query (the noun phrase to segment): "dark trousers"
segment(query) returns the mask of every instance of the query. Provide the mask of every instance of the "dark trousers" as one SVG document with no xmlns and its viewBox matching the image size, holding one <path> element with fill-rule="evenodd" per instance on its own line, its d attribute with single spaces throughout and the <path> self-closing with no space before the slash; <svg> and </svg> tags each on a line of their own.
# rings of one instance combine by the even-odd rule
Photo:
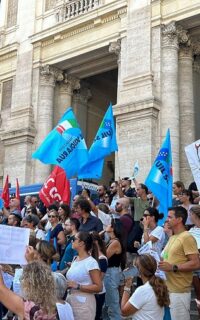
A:
<svg viewBox="0 0 200 320">
<path fill-rule="evenodd" d="M 95 320 L 101 320 L 102 318 L 102 308 L 104 304 L 105 300 L 105 293 L 101 293 L 103 294 L 95 294 L 96 302 L 96 315 Z"/>
</svg>

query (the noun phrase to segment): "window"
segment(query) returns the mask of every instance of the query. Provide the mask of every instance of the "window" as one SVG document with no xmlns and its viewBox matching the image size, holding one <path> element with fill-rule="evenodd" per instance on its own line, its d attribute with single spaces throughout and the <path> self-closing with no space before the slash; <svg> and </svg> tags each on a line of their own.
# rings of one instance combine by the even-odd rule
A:
<svg viewBox="0 0 200 320">
<path fill-rule="evenodd" d="M 17 23 L 17 18 L 18 4 L 18 0 L 8 0 L 7 15 L 7 27 L 9 28 L 15 26 Z"/>
<path fill-rule="evenodd" d="M 2 103 L 1 110 L 5 110 L 6 109 L 11 108 L 12 94 L 12 89 L 13 81 L 12 79 L 4 82 L 3 81 L 2 92 Z"/>
<path fill-rule="evenodd" d="M 49 10 L 53 9 L 55 1 L 56 0 L 45 0 L 45 12 Z"/>
</svg>

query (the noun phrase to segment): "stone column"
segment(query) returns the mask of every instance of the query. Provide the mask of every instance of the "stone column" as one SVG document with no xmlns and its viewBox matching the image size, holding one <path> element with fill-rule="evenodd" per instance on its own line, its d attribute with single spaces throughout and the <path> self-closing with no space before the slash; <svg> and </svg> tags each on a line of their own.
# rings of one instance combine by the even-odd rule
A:
<svg viewBox="0 0 200 320">
<path fill-rule="evenodd" d="M 194 127 L 195 135 L 195 139 L 193 140 L 197 140 L 200 139 L 200 126 L 199 111 L 200 91 L 200 39 L 194 39 L 193 38 L 192 43 L 193 52 L 195 56 L 193 67 L 193 74 L 194 94 L 194 99 L 195 119 L 195 129 Z"/>
<path fill-rule="evenodd" d="M 54 92 L 55 84 L 56 80 L 63 80 L 62 73 L 57 69 L 48 65 L 40 68 L 39 94 L 38 103 L 37 125 L 36 123 L 37 129 L 37 143 L 35 149 L 41 144 L 44 139 L 52 129 L 53 125 L 53 112 Z M 50 173 L 51 169 L 51 165 L 46 165 L 42 163 L 38 160 L 35 160 L 35 173 L 34 178 L 35 182 L 40 183 L 44 182 Z"/>
<path fill-rule="evenodd" d="M 67 108 L 72 107 L 72 100 L 73 92 L 74 90 L 78 90 L 80 87 L 80 80 L 69 75 L 65 73 L 64 76 L 64 80 L 58 83 L 57 86 L 57 96 L 55 112 L 54 117 L 54 124 L 55 126 Z"/>
<path fill-rule="evenodd" d="M 88 108 L 88 100 L 92 98 L 91 92 L 89 88 L 86 83 L 81 83 L 80 89 L 78 89 L 74 90 L 73 99 L 73 108 L 77 118 L 79 124 L 82 130 L 83 134 L 86 140 L 87 138 L 87 128 Z"/>
<path fill-rule="evenodd" d="M 162 98 L 161 117 L 161 136 L 163 140 L 166 135 L 167 129 L 170 128 L 172 146 L 173 166 L 174 176 L 174 180 L 178 180 L 180 175 L 180 162 L 179 147 L 180 149 L 179 140 L 179 112 L 178 89 L 178 41 L 177 30 L 174 22 L 171 23 L 162 27 L 162 41 L 161 82 L 161 94 Z"/>
<path fill-rule="evenodd" d="M 193 53 L 189 36 L 187 31 L 183 30 L 179 33 L 179 43 L 180 47 L 179 52 L 179 96 L 180 118 L 180 179 L 184 182 L 186 186 L 193 180 L 191 170 L 188 163 L 184 149 L 186 145 L 190 144 L 195 141 L 194 128 L 194 107 L 193 84 Z"/>
</svg>

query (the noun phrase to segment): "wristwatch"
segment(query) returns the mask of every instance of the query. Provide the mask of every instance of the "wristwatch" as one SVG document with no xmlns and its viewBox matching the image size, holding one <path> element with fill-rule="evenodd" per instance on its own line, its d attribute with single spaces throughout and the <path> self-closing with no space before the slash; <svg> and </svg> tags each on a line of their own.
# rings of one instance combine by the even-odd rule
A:
<svg viewBox="0 0 200 320">
<path fill-rule="evenodd" d="M 178 266 L 177 265 L 173 265 L 172 267 L 172 271 L 175 272 L 179 271 L 178 270 Z"/>
<path fill-rule="evenodd" d="M 80 290 L 80 284 L 77 284 L 77 288 L 75 289 Z"/>
</svg>

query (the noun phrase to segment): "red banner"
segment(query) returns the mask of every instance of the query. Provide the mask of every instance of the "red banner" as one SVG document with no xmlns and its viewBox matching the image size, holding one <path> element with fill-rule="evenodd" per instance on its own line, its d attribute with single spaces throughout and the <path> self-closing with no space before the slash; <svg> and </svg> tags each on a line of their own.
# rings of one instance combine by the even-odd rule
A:
<svg viewBox="0 0 200 320">
<path fill-rule="evenodd" d="M 9 207 L 10 198 L 9 191 L 9 179 L 8 175 L 7 175 L 4 187 L 2 193 L 1 197 L 4 201 L 4 207 L 7 208 Z"/>
<path fill-rule="evenodd" d="M 56 201 L 61 202 L 68 204 L 70 203 L 70 184 L 66 177 L 65 171 L 61 168 L 57 166 L 55 166 L 55 167 L 51 174 L 46 181 L 43 186 L 39 193 L 39 196 L 42 201 L 45 205 L 47 207 Z"/>
</svg>

